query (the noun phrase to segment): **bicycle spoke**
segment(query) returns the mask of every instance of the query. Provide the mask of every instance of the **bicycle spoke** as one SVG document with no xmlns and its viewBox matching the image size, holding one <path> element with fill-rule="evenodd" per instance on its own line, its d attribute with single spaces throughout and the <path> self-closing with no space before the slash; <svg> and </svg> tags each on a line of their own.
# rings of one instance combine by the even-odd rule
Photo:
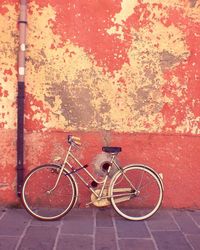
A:
<svg viewBox="0 0 200 250">
<path fill-rule="evenodd" d="M 142 174 L 140 181 L 139 186 L 138 184 L 137 190 L 139 190 L 143 179 L 144 173 L 144 171 L 142 171 L 141 176 Z"/>
<path fill-rule="evenodd" d="M 153 184 L 155 184 L 155 181 L 153 180 L 149 180 L 149 182 L 145 184 L 140 187 L 140 190 L 142 190 L 146 187 L 148 187 L 152 185 Z"/>
<path fill-rule="evenodd" d="M 126 175 L 125 173 L 122 173 L 125 178 L 130 185 L 133 189 L 137 189 L 135 187 Z"/>
</svg>

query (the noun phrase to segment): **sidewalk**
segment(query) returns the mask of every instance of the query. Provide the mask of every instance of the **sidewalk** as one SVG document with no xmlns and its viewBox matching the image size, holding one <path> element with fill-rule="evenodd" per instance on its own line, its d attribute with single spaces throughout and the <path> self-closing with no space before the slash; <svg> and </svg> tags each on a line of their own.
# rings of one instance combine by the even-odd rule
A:
<svg viewBox="0 0 200 250">
<path fill-rule="evenodd" d="M 137 250 L 141 249 L 145 250 L 158 249 L 179 250 L 200 249 L 200 211 L 172 210 L 161 210 L 147 221 L 137 222 L 128 221 L 118 216 L 112 208 L 104 209 L 93 208 L 85 209 L 79 209 L 75 208 L 70 212 L 61 220 L 53 222 L 42 222 L 32 218 L 24 209 L 6 209 L 0 208 L 0 250 L 9 250 L 13 249 L 18 250 L 28 250 L 32 249 L 37 250 L 77 250 L 81 249 L 88 250 Z"/>
</svg>

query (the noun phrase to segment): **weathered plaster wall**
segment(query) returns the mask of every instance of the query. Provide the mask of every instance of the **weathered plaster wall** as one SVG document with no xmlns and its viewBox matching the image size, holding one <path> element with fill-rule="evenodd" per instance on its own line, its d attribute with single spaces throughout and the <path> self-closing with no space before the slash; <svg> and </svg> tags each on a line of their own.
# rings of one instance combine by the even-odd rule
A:
<svg viewBox="0 0 200 250">
<path fill-rule="evenodd" d="M 60 0 L 36 0 L 29 1 L 28 8 L 27 58 L 26 69 L 25 134 L 25 162 L 27 170 L 54 157 L 58 153 L 64 154 L 65 140 L 66 133 L 74 131 L 87 141 L 81 152 L 81 158 L 86 161 L 90 161 L 93 155 L 99 151 L 102 145 L 120 144 L 125 149 L 121 159 L 124 164 L 132 161 L 145 163 L 151 165 L 164 174 L 166 192 L 164 206 L 183 207 L 200 207 L 200 201 L 198 196 L 189 197 L 193 193 L 200 189 L 199 151 L 200 147 L 200 81 L 199 77 L 200 59 L 200 1 L 172 0 L 165 1 L 157 0 L 100 0 L 96 1 Z M 18 32 L 17 21 L 19 13 L 18 1 L 10 0 L 0 1 L 0 106 L 1 160 L 0 167 L 3 173 L 0 177 L 0 201 L 6 203 L 18 202 L 15 197 L 16 175 L 16 109 Z M 88 200 L 87 192 L 82 195 Z"/>
</svg>

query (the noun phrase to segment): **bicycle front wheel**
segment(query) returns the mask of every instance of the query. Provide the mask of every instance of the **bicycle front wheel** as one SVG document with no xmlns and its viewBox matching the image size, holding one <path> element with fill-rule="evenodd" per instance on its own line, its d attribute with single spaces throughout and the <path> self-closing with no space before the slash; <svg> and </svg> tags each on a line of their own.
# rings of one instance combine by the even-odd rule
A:
<svg viewBox="0 0 200 250">
<path fill-rule="evenodd" d="M 36 168 L 31 171 L 26 178 L 22 190 L 22 200 L 25 207 L 28 212 L 33 216 L 37 218 L 42 220 L 49 221 L 58 219 L 66 214 L 73 206 L 75 202 L 76 198 L 76 189 L 75 184 L 71 176 L 67 175 L 66 169 L 64 170 L 56 188 L 52 190 L 55 185 L 58 175 L 60 171 L 60 166 L 52 164 L 46 164 L 48 165 L 43 165 Z"/>
<path fill-rule="evenodd" d="M 125 218 L 129 220 L 143 220 L 148 218 L 154 214 L 157 211 L 161 204 L 163 196 L 163 190 L 161 181 L 157 175 L 149 168 L 141 165 L 134 165 L 132 166 L 125 167 L 122 171 L 118 171 L 113 178 L 111 182 L 110 188 L 111 200 L 112 205 L 118 214 Z"/>
</svg>

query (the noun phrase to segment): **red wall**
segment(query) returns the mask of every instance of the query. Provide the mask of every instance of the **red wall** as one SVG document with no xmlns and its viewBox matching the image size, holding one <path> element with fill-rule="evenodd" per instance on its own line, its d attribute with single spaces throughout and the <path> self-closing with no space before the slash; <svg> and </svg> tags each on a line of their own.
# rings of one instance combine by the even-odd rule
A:
<svg viewBox="0 0 200 250">
<path fill-rule="evenodd" d="M 122 0 L 115 1 L 107 0 L 89 1 L 37 0 L 28 2 L 28 26 L 26 59 L 25 130 L 25 169 L 26 173 L 37 165 L 52 161 L 56 155 L 64 156 L 66 145 L 66 137 L 68 133 L 80 136 L 83 143 L 79 156 L 83 162 L 90 163 L 94 156 L 101 151 L 101 147 L 105 145 L 121 146 L 123 150 L 119 160 L 125 165 L 129 163 L 141 163 L 149 165 L 163 174 L 165 190 L 163 207 L 177 207 L 200 208 L 199 192 L 200 188 L 200 155 L 200 73 L 200 32 L 199 1 L 174 0 L 166 1 L 156 0 L 152 1 L 140 0 L 136 1 Z M 0 203 L 10 205 L 19 203 L 16 193 L 16 132 L 17 66 L 18 34 L 17 23 L 19 12 L 18 0 L 0 1 L 0 43 L 2 48 L 0 55 L 0 145 L 1 149 L 0 154 Z M 89 192 L 81 187 L 80 206 L 89 201 Z"/>
<path fill-rule="evenodd" d="M 101 148 L 105 143 L 105 139 L 109 138 L 109 145 L 122 146 L 122 152 L 119 157 L 121 165 L 133 163 L 140 163 L 148 165 L 152 167 L 164 176 L 164 189 L 165 187 L 163 207 L 188 208 L 200 208 L 200 203 L 198 191 L 200 187 L 199 180 L 200 176 L 199 165 L 199 155 L 200 145 L 199 138 L 195 136 L 167 134 L 150 134 L 142 133 L 138 134 L 120 133 L 111 132 L 105 136 L 100 132 L 76 132 L 75 134 L 81 138 L 83 145 L 80 149 L 79 155 L 82 162 L 90 165 L 88 169 L 93 172 L 92 167 L 90 164 L 96 154 L 101 153 Z M 26 148 L 25 152 L 26 158 L 25 163 L 26 173 L 37 165 L 49 162 L 53 162 L 55 156 L 64 156 L 67 145 L 66 139 L 67 133 L 53 132 L 26 134 L 25 140 L 26 142 Z M 2 134 L 2 138 L 8 143 L 4 144 L 3 149 L 7 159 L 3 162 L 6 166 L 5 173 L 8 177 L 4 190 L 1 186 L 1 202 L 5 204 L 14 204 L 18 202 L 16 196 L 16 172 L 12 170 L 16 166 L 15 157 L 15 146 L 13 140 L 15 133 L 11 132 L 8 137 L 7 133 Z M 89 191 L 79 182 L 80 193 L 80 197 L 79 201 L 81 206 L 84 206 L 90 199 Z"/>
</svg>

